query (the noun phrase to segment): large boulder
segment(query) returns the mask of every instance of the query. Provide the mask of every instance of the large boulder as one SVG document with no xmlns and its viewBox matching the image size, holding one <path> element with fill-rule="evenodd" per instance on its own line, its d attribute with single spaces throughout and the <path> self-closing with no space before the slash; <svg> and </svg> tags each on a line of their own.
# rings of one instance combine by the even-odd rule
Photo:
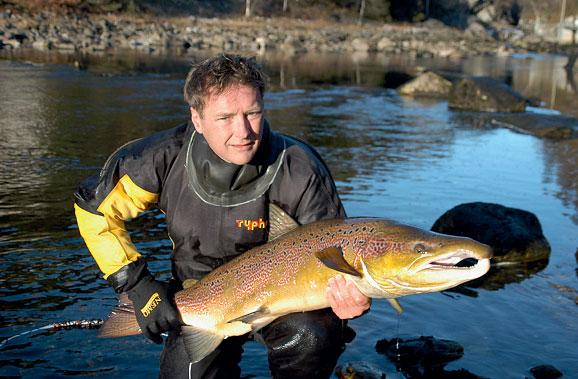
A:
<svg viewBox="0 0 578 379">
<path fill-rule="evenodd" d="M 527 100 L 504 83 L 488 77 L 471 77 L 462 79 L 454 84 L 450 92 L 449 101 L 448 105 L 450 109 L 470 111 L 487 112 L 524 112 Z"/>
<path fill-rule="evenodd" d="M 468 237 L 491 246 L 494 252 L 494 261 L 499 262 L 532 262 L 547 259 L 550 254 L 550 246 L 543 234 L 539 219 L 533 214 L 523 210 L 507 207 L 497 204 L 477 202 L 459 205 L 443 214 L 434 224 L 430 230 L 440 233 Z"/>
<path fill-rule="evenodd" d="M 429 71 L 418 76 L 412 80 L 404 84 L 398 88 L 398 93 L 405 96 L 424 97 L 447 97 L 449 94 L 452 86 L 452 82 L 433 72 Z"/>
</svg>

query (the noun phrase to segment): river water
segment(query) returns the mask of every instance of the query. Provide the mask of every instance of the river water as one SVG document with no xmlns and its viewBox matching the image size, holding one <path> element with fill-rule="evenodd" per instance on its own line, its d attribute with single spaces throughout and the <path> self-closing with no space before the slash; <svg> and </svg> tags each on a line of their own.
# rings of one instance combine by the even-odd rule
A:
<svg viewBox="0 0 578 379">
<path fill-rule="evenodd" d="M 463 357 L 448 364 L 444 369 L 491 378 L 531 378 L 530 367 L 551 363 L 569 378 L 578 376 L 578 293 L 576 251 L 578 244 L 578 143 L 548 141 L 500 128 L 476 126 L 471 117 L 448 111 L 445 100 L 414 100 L 398 96 L 395 91 L 386 88 L 385 72 L 419 66 L 501 78 L 525 95 L 542 103 L 532 112 L 559 111 L 578 116 L 578 100 L 573 79 L 565 75 L 563 58 L 552 56 L 523 56 L 503 58 L 473 58 L 459 63 L 443 61 L 416 61 L 408 57 L 353 57 L 309 56 L 285 59 L 273 56 L 260 58 L 271 77 L 271 90 L 265 98 L 272 127 L 307 140 L 318 148 L 332 170 L 349 216 L 381 216 L 428 229 L 443 212 L 461 203 L 477 201 L 492 202 L 536 213 L 553 250 L 549 261 L 533 267 L 514 267 L 489 285 L 462 291 L 413 296 L 400 299 L 405 312 L 398 317 L 385 301 L 375 301 L 369 313 L 349 323 L 357 334 L 338 362 L 368 361 L 387 373 L 388 378 L 403 378 L 405 374 L 375 348 L 377 340 L 426 336 L 453 341 L 464 347 Z M 124 142 L 184 122 L 188 116 L 180 94 L 190 57 L 106 56 L 80 60 L 81 71 L 68 64 L 78 58 L 40 55 L 0 61 L 0 335 L 3 339 L 50 323 L 67 320 L 104 318 L 115 303 L 115 295 L 101 276 L 77 232 L 72 210 L 73 193 L 79 181 L 98 170 L 109 154 Z M 139 336 L 109 340 L 96 338 L 96 330 L 43 331 L 15 338 L 0 350 L 0 376 L 34 378 L 75 377 L 157 377 L 160 348 Z M 150 261 L 152 270 L 168 278 L 171 245 L 165 234 L 164 217 L 152 211 L 130 224 L 134 242 Z M 245 377 L 268 377 L 265 349 L 256 343 L 246 344 L 241 373 Z"/>
</svg>

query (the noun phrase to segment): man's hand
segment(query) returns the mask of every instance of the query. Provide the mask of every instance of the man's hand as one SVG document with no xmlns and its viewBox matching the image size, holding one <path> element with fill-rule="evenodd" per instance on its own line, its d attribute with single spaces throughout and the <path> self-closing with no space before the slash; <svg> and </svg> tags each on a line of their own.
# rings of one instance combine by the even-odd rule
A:
<svg viewBox="0 0 578 379">
<path fill-rule="evenodd" d="M 341 319 L 349 319 L 359 316 L 369 308 L 371 304 L 371 300 L 361 293 L 353 282 L 349 282 L 341 275 L 337 275 L 329 280 L 326 295 L 331 305 L 333 312 Z"/>
<path fill-rule="evenodd" d="M 173 303 L 172 294 L 167 283 L 157 281 L 150 275 L 143 278 L 131 289 L 127 291 L 129 299 L 133 301 L 137 320 L 143 334 L 152 341 L 158 344 L 162 343 L 161 333 L 179 327 L 180 321 L 178 311 Z"/>
</svg>

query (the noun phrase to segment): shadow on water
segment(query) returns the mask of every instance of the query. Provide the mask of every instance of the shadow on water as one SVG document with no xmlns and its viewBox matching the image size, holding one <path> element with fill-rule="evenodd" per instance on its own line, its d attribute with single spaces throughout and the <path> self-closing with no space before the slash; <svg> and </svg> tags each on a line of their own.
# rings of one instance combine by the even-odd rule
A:
<svg viewBox="0 0 578 379">
<path fill-rule="evenodd" d="M 384 88 L 387 71 L 416 71 L 418 66 L 473 75 L 490 75 L 510 82 L 518 92 L 575 115 L 578 102 L 563 74 L 563 61 L 556 57 L 473 58 L 464 62 L 440 61 L 418 61 L 405 57 L 365 56 L 306 56 L 286 58 L 279 56 L 258 57 L 271 75 L 271 91 L 266 95 L 267 115 L 275 129 L 305 139 L 317 147 L 333 172 L 349 216 L 382 216 L 426 228 L 439 216 L 457 204 L 472 201 L 488 201 L 530 210 L 538 215 L 553 249 L 550 260 L 528 265 L 494 267 L 486 278 L 459 291 L 401 299 L 406 310 L 397 329 L 408 335 L 436 335 L 460 345 L 469 352 L 458 361 L 463 369 L 487 377 L 518 378 L 537 361 L 555 364 L 568 373 L 578 371 L 575 336 L 578 330 L 575 304 L 556 289 L 575 287 L 575 260 L 565 252 L 577 250 L 578 166 L 575 141 L 545 141 L 456 117 L 442 100 L 416 100 L 399 97 L 394 90 Z M 52 322 L 79 319 L 104 318 L 117 299 L 86 250 L 76 228 L 72 208 L 74 189 L 83 178 L 98 171 L 108 155 L 125 142 L 187 121 L 187 112 L 180 93 L 191 57 L 143 57 L 139 55 L 80 57 L 52 54 L 21 57 L 34 62 L 0 61 L 0 156 L 0 276 L 1 336 L 6 337 Z M 138 337 L 109 340 L 97 339 L 95 330 L 44 332 L 20 340 L 1 351 L 0 376 L 45 377 L 74 376 L 115 377 L 154 377 L 157 373 L 160 348 Z M 151 269 L 166 279 L 170 274 L 171 243 L 166 236 L 164 215 L 149 211 L 129 225 L 134 242 L 150 261 Z M 376 329 L 395 329 L 396 318 L 383 302 L 375 302 L 368 314 L 351 322 L 358 334 L 340 360 L 362 360 L 383 365 L 383 356 L 374 351 Z M 266 352 L 256 344 L 248 344 L 242 363 L 244 377 L 267 377 Z"/>
</svg>

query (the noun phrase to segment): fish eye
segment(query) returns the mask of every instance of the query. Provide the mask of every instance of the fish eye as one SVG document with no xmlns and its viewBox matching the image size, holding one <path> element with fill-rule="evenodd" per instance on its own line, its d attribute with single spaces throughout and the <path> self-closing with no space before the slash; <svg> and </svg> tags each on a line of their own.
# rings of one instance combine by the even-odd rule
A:
<svg viewBox="0 0 578 379">
<path fill-rule="evenodd" d="M 420 254 L 424 254 L 427 253 L 427 249 L 426 248 L 423 244 L 419 243 L 414 246 L 414 251 L 415 251 Z"/>
</svg>

